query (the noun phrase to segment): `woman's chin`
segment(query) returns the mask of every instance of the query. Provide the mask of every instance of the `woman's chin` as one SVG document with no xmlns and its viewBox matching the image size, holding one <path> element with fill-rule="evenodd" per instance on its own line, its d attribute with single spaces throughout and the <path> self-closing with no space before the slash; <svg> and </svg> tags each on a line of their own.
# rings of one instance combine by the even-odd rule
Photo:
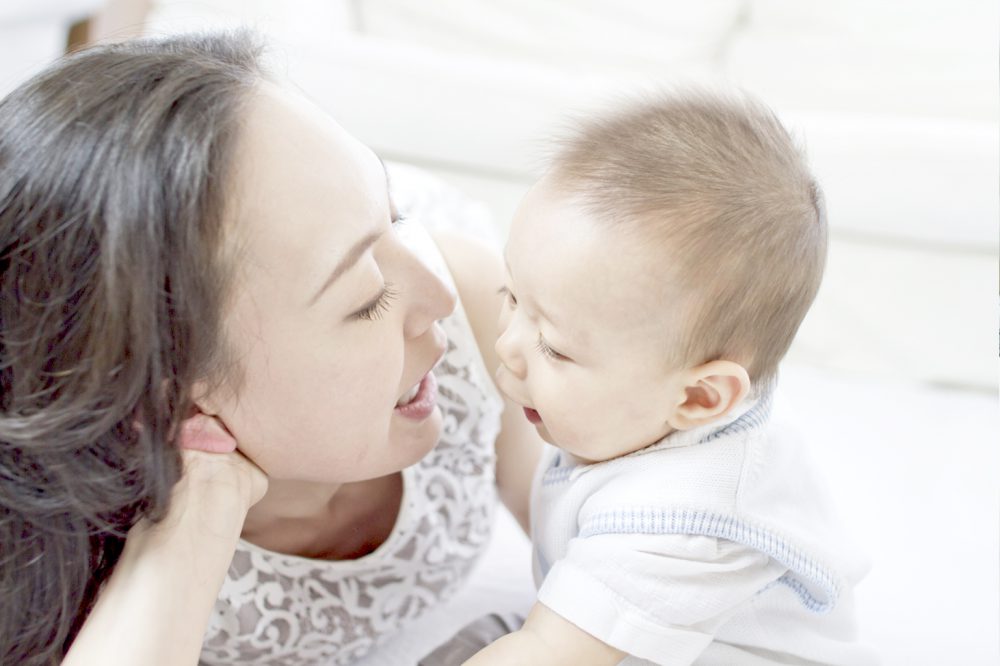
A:
<svg viewBox="0 0 1000 666">
<path fill-rule="evenodd" d="M 392 431 L 389 449 L 391 457 L 399 462 L 395 471 L 417 463 L 435 447 L 440 439 L 443 429 L 443 417 L 439 407 L 435 407 L 432 413 L 418 423 L 407 420 L 399 424 L 394 424 Z"/>
</svg>

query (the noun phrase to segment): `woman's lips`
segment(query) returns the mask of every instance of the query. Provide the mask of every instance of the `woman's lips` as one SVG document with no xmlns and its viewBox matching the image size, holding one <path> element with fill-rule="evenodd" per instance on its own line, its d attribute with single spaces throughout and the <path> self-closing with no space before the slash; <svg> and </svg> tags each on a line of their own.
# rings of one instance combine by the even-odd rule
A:
<svg viewBox="0 0 1000 666">
<path fill-rule="evenodd" d="M 529 422 L 535 425 L 541 424 L 542 420 L 538 412 L 532 408 L 524 407 L 523 410 L 525 415 Z"/>
<path fill-rule="evenodd" d="M 421 381 L 416 396 L 407 404 L 395 407 L 393 411 L 406 418 L 419 421 L 425 419 L 436 410 L 437 382 L 432 372 L 428 372 Z"/>
</svg>

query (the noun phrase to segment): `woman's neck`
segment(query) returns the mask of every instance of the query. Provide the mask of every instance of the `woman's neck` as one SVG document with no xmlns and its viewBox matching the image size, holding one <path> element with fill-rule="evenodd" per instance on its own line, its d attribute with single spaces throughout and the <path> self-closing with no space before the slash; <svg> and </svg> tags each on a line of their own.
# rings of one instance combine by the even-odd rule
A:
<svg viewBox="0 0 1000 666">
<path fill-rule="evenodd" d="M 243 537 L 281 521 L 322 519 L 329 514 L 335 497 L 344 486 L 340 484 L 328 484 L 290 480 L 280 480 L 270 479 L 265 496 L 251 508 L 244 523 Z"/>
<path fill-rule="evenodd" d="M 395 473 L 385 477 L 343 484 L 320 484 L 297 481 L 271 481 L 266 496 L 250 510 L 241 535 L 243 539 L 271 551 L 322 559 L 354 559 L 372 551 L 388 538 L 398 516 L 403 487 L 401 473 Z"/>
</svg>

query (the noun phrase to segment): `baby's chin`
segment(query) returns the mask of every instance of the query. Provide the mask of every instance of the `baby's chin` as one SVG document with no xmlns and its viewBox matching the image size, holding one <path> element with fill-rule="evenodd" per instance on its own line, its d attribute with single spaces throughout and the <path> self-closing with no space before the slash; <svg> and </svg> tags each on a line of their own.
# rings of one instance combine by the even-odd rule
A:
<svg viewBox="0 0 1000 666">
<path fill-rule="evenodd" d="M 546 442 L 568 453 L 575 455 L 572 450 L 574 448 L 566 445 L 566 442 L 561 442 L 554 438 L 546 425 L 545 420 L 533 425 L 540 437 Z"/>
<path fill-rule="evenodd" d="M 559 448 L 563 448 L 554 440 L 543 422 L 538 424 L 535 424 L 535 428 L 537 432 L 541 439 L 550 444 Z"/>
<path fill-rule="evenodd" d="M 604 461 L 611 458 L 607 456 L 595 456 L 595 451 L 587 451 L 582 447 L 564 440 L 560 441 L 556 439 L 548 429 L 544 420 L 534 425 L 536 431 L 542 440 L 558 448 L 570 456 L 573 461 L 578 464 L 590 464 Z"/>
<path fill-rule="evenodd" d="M 597 461 L 591 459 L 577 451 L 576 447 L 563 445 L 554 439 L 543 423 L 535 426 L 540 437 L 546 442 L 558 448 L 570 457 L 573 462 L 577 464 L 590 464 Z"/>
</svg>

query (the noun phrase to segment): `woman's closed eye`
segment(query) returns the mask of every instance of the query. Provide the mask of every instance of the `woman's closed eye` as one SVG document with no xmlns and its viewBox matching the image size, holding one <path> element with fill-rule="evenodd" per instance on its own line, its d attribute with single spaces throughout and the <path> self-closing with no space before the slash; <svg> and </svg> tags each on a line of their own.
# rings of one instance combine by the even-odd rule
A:
<svg viewBox="0 0 1000 666">
<path fill-rule="evenodd" d="M 358 320 L 371 321 L 379 320 L 388 310 L 390 305 L 398 293 L 391 282 L 387 282 L 377 296 L 361 309 L 353 314 L 350 318 Z M 397 211 L 394 204 L 390 203 L 390 225 L 395 228 L 403 225 L 407 217 Z"/>
<path fill-rule="evenodd" d="M 387 282 L 376 298 L 357 312 L 352 315 L 353 318 L 367 321 L 372 321 L 379 320 L 388 310 L 391 303 L 398 294 L 392 283 Z"/>
<path fill-rule="evenodd" d="M 553 349 L 544 339 L 540 334 L 535 348 L 543 355 L 553 360 L 560 361 L 567 361 L 571 360 L 570 358 Z"/>
</svg>

